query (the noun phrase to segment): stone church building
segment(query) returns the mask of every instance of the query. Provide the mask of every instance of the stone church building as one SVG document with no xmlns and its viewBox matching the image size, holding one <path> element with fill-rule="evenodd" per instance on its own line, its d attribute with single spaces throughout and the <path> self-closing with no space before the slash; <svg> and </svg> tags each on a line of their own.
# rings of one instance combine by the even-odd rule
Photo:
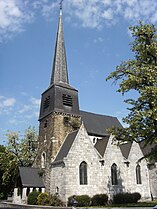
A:
<svg viewBox="0 0 157 209">
<path fill-rule="evenodd" d="M 107 129 L 111 127 L 123 127 L 116 117 L 97 114 L 80 110 L 79 107 L 78 90 L 73 87 L 69 84 L 65 46 L 64 45 L 64 38 L 62 18 L 62 8 L 60 8 L 60 13 L 59 18 L 52 73 L 49 86 L 42 94 L 39 121 L 39 146 L 37 158 L 34 166 L 40 168 L 43 173 L 44 187 L 43 183 L 39 182 L 34 186 L 36 178 L 32 182 L 23 184 L 23 190 L 25 187 L 25 197 L 28 192 L 26 190 L 31 187 L 39 187 L 38 184 L 48 192 L 52 194 L 58 194 L 63 201 L 67 202 L 69 196 L 86 194 L 92 197 L 92 195 L 106 193 L 111 200 L 113 195 L 120 192 L 139 192 L 143 199 L 149 199 L 157 197 L 157 173 L 155 164 L 151 164 L 146 160 L 138 160 L 151 151 L 151 147 L 144 147 L 143 143 L 138 144 L 134 143 L 125 143 L 119 146 L 113 143 L 113 135 L 108 134 Z M 34 178 L 30 168 L 29 173 L 29 178 Z M 24 176 L 25 171 L 22 171 Z M 26 177 L 25 181 L 29 180 Z"/>
</svg>

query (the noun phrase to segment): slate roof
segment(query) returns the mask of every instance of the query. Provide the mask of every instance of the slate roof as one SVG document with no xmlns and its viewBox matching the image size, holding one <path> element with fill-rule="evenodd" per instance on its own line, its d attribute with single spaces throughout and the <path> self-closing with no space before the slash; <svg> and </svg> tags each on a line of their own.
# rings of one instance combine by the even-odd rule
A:
<svg viewBox="0 0 157 209">
<path fill-rule="evenodd" d="M 94 146 L 95 148 L 99 153 L 103 158 L 107 146 L 109 139 L 109 134 L 105 131 L 105 128 L 108 128 L 112 126 L 121 127 L 122 127 L 120 123 L 117 118 L 109 116 L 100 115 L 92 113 L 81 111 L 82 120 L 83 120 L 85 127 L 87 130 L 88 134 L 92 134 L 96 136 L 102 136 L 101 140 L 100 138 Z M 75 139 L 78 132 L 79 131 L 75 131 L 75 132 L 70 133 L 66 138 L 57 155 L 56 158 L 52 164 L 58 162 L 62 162 L 65 156 L 66 157 L 67 156 L 70 149 Z M 129 155 L 131 149 L 132 143 L 124 143 L 119 146 L 121 151 L 122 155 L 127 159 Z M 139 144 L 144 156 L 148 155 L 154 147 L 156 145 L 152 144 L 148 144 L 147 146 L 144 146 L 144 142 L 140 142 Z"/>
<path fill-rule="evenodd" d="M 116 117 L 109 116 L 92 113 L 83 111 L 80 111 L 80 114 L 85 127 L 88 133 L 88 134 L 96 136 L 102 136 L 102 139 L 97 141 L 97 142 L 95 145 L 95 147 L 102 157 L 104 155 L 107 144 L 109 139 L 109 135 L 106 130 L 109 128 L 111 128 L 113 126 L 118 127 L 122 127 L 122 126 Z M 66 157 L 73 143 L 78 132 L 79 131 L 75 131 L 75 132 L 70 133 L 66 138 L 54 161 L 54 163 L 58 162 L 63 160 L 64 157 Z"/>
<path fill-rule="evenodd" d="M 21 180 L 22 186 L 25 187 L 30 187 L 43 188 L 45 187 L 43 182 L 42 177 L 39 176 L 40 169 L 36 168 L 28 167 L 20 167 L 19 169 L 19 173 Z"/>
<path fill-rule="evenodd" d="M 56 42 L 54 57 L 53 68 L 53 70 L 50 84 L 55 84 L 61 82 L 65 83 L 69 83 L 68 77 L 67 66 L 66 53 L 64 41 L 63 23 L 62 22 L 62 13 L 60 9 L 60 13 L 58 27 Z"/>
<path fill-rule="evenodd" d="M 129 155 L 132 144 L 133 143 L 125 143 L 120 145 L 120 149 L 122 153 L 123 156 L 127 159 Z"/>
<path fill-rule="evenodd" d="M 76 132 L 73 132 L 69 134 L 68 135 L 65 140 L 59 151 L 59 153 L 58 153 L 54 162 L 61 161 L 62 161 L 64 157 L 66 157 L 73 143 L 78 132 L 79 131 L 74 131 Z"/>
<path fill-rule="evenodd" d="M 113 127 L 121 127 L 122 129 L 122 126 L 116 117 L 109 116 L 97 114 L 83 111 L 80 111 L 80 114 L 82 118 L 82 120 L 87 130 L 88 134 L 98 136 L 103 136 L 110 135 L 107 133 L 107 129 Z"/>
<path fill-rule="evenodd" d="M 109 136 L 105 136 L 107 137 L 103 137 L 102 139 L 98 139 L 98 140 L 94 147 L 96 148 L 96 149 L 103 158 L 107 145 L 109 140 Z"/>
</svg>

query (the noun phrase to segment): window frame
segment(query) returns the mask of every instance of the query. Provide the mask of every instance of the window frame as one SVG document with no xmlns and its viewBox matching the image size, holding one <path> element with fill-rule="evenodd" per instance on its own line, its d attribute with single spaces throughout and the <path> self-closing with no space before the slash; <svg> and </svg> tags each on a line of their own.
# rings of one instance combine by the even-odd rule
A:
<svg viewBox="0 0 157 209">
<path fill-rule="evenodd" d="M 136 183 L 138 184 L 142 184 L 141 171 L 141 167 L 138 163 L 136 166 Z"/>
<path fill-rule="evenodd" d="M 79 166 L 79 177 L 80 185 L 87 185 L 88 183 L 87 167 L 87 163 L 84 161 L 82 161 Z"/>
<path fill-rule="evenodd" d="M 114 187 L 114 185 L 118 185 L 118 179 L 117 170 L 117 166 L 114 162 L 111 167 L 111 183 Z"/>
</svg>

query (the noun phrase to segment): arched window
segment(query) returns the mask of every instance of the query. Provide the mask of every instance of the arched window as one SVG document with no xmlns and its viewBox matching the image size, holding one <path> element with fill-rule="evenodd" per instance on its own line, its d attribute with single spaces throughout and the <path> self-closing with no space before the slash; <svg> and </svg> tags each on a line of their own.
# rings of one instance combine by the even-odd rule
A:
<svg viewBox="0 0 157 209">
<path fill-rule="evenodd" d="M 79 168 L 80 180 L 80 184 L 83 185 L 87 185 L 87 163 L 83 161 L 80 165 Z"/>
<path fill-rule="evenodd" d="M 141 177 L 141 168 L 139 164 L 136 166 L 136 180 L 137 184 L 142 184 Z"/>
<path fill-rule="evenodd" d="M 117 165 L 114 163 L 111 167 L 111 179 L 112 185 L 118 185 L 117 171 Z"/>
<path fill-rule="evenodd" d="M 45 168 L 46 162 L 46 153 L 44 151 L 41 156 L 41 168 Z"/>
<path fill-rule="evenodd" d="M 55 191 L 56 189 L 55 194 L 58 195 L 59 193 L 59 188 L 57 186 L 56 188 Z"/>
</svg>

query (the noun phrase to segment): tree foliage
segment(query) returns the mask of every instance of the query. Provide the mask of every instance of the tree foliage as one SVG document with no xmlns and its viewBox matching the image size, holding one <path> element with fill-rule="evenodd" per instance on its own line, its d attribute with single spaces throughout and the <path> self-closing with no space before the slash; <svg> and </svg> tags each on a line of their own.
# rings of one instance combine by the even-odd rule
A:
<svg viewBox="0 0 157 209">
<path fill-rule="evenodd" d="M 135 99 L 131 98 L 124 101 L 129 105 L 129 114 L 123 118 L 123 122 L 127 124 L 126 128 L 119 128 L 117 129 L 113 128 L 109 131 L 112 131 L 120 142 L 125 140 L 130 141 L 134 141 L 138 142 L 145 139 L 146 144 L 151 143 L 157 143 L 157 36 L 156 32 L 157 30 L 154 25 L 144 24 L 140 22 L 139 24 L 130 28 L 134 40 L 131 45 L 131 50 L 135 53 L 134 59 L 130 59 L 121 63 L 116 69 L 116 70 L 109 75 L 107 80 L 114 79 L 114 83 L 119 82 L 119 88 L 117 91 L 123 94 L 123 95 L 133 90 L 137 92 L 138 97 Z"/>
<path fill-rule="evenodd" d="M 1 185 L 8 186 L 9 186 L 10 189 L 14 187 L 16 182 L 17 174 L 19 165 L 20 166 L 31 166 L 33 163 L 35 159 L 37 152 L 37 141 L 38 137 L 34 127 L 30 127 L 26 130 L 25 131 L 24 136 L 21 136 L 19 132 L 14 132 L 10 131 L 5 135 L 7 136 L 6 147 L 2 146 L 0 150 L 0 159 Z"/>
<path fill-rule="evenodd" d="M 2 179 L 4 171 L 4 167 L 2 165 L 0 161 L 0 199 L 6 199 L 8 191 L 8 186 L 3 184 L 3 177 Z M 3 145 L 0 145 L 0 154 L 3 153 L 5 153 L 6 149 Z M 11 182 L 8 183 L 11 184 Z M 6 158 L 5 159 L 6 161 Z"/>
</svg>

